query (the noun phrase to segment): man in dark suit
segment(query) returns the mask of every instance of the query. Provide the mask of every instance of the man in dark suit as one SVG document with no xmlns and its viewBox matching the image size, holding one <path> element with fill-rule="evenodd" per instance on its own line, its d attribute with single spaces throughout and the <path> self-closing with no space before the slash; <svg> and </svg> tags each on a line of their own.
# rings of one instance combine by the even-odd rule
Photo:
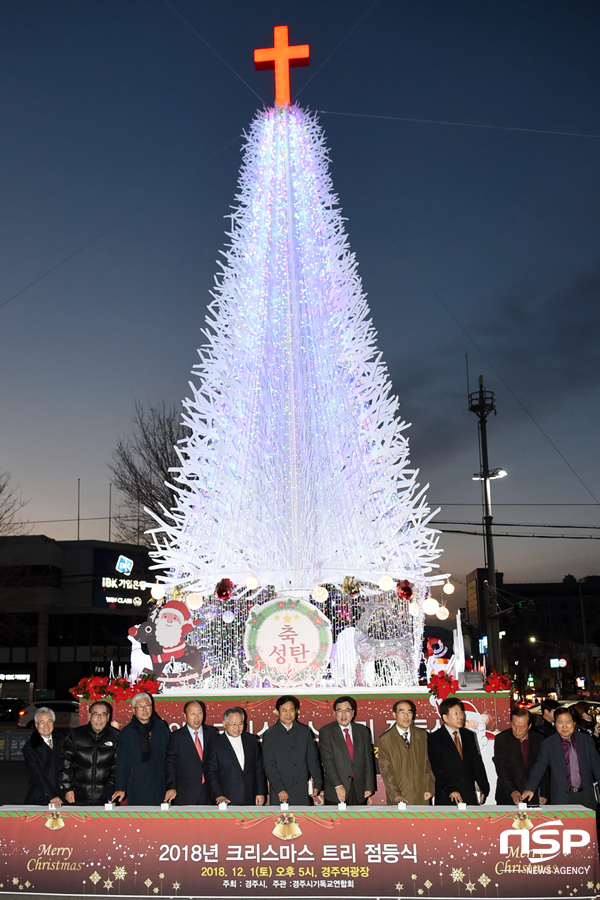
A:
<svg viewBox="0 0 600 900">
<path fill-rule="evenodd" d="M 278 721 L 265 732 L 262 745 L 264 769 L 270 784 L 270 804 L 286 802 L 296 805 L 312 805 L 314 799 L 319 804 L 318 796 L 322 786 L 322 775 L 318 751 L 310 729 L 297 721 L 300 703 L 297 698 L 292 696 L 282 696 L 276 702 Z M 312 796 L 308 795 L 308 781 L 311 777 L 313 781 Z"/>
<path fill-rule="evenodd" d="M 206 776 L 206 766 L 212 744 L 217 736 L 216 728 L 205 724 L 206 710 L 204 702 L 200 700 L 187 701 L 184 707 L 185 725 L 171 733 L 167 747 L 165 764 L 166 786 L 165 802 L 173 802 L 177 805 L 207 805 L 212 803 Z"/>
<path fill-rule="evenodd" d="M 479 802 L 476 792 L 476 783 L 482 796 L 481 803 L 489 792 L 489 784 L 475 734 L 464 727 L 465 716 L 462 701 L 455 697 L 449 697 L 441 703 L 439 712 L 443 722 L 442 727 L 428 735 L 428 752 L 431 765 L 435 778 L 435 805 L 449 805 L 460 802 L 475 805 Z"/>
<path fill-rule="evenodd" d="M 53 710 L 42 706 L 37 711 L 34 718 L 35 728 L 30 739 L 23 747 L 23 753 L 29 778 L 28 788 L 25 800 L 26 804 L 46 805 L 51 804 L 58 807 L 62 805 L 62 801 L 59 789 L 59 767 L 62 739 L 54 730 L 55 714 Z"/>
<path fill-rule="evenodd" d="M 543 738 L 550 737 L 556 733 L 555 728 L 554 717 L 556 710 L 561 707 L 558 702 L 552 699 L 544 699 L 541 704 L 540 711 L 540 719 L 533 727 L 534 731 L 542 735 Z"/>
<path fill-rule="evenodd" d="M 319 732 L 319 748 L 324 774 L 324 798 L 326 804 L 336 804 L 342 802 L 352 805 L 362 805 L 368 803 L 376 787 L 373 749 L 370 732 L 365 726 L 354 722 L 357 709 L 357 704 L 353 697 L 345 696 L 335 699 L 333 706 L 335 721 L 323 726 Z"/>
<path fill-rule="evenodd" d="M 595 809 L 597 805 L 595 799 L 593 785 L 594 781 L 600 782 L 600 756 L 596 750 L 592 736 L 575 730 L 575 713 L 569 708 L 561 708 L 555 712 L 556 733 L 543 741 L 536 762 L 531 771 L 522 798 L 525 801 L 532 798 L 548 766 L 551 772 L 550 790 L 552 803 L 558 805 L 569 805 L 576 804 Z"/>
<path fill-rule="evenodd" d="M 418 805 L 428 804 L 434 794 L 435 782 L 428 755 L 428 738 L 426 730 L 414 726 L 415 706 L 411 700 L 397 700 L 394 705 L 393 710 L 396 721 L 379 739 L 378 750 L 379 766 L 386 791 L 386 803 L 391 805 L 401 802 Z"/>
<path fill-rule="evenodd" d="M 224 724 L 224 732 L 211 744 L 211 753 L 207 763 L 208 771 L 207 775 L 210 792 L 216 803 L 226 802 L 236 805 L 264 805 L 266 798 L 266 781 L 258 739 L 255 735 L 244 732 L 245 720 L 244 711 L 237 706 L 225 711 L 223 720 Z"/>
<path fill-rule="evenodd" d="M 494 762 L 498 777 L 495 798 L 498 805 L 519 804 L 529 775 L 537 759 L 541 745 L 544 740 L 543 736 L 531 730 L 532 717 L 528 710 L 517 707 L 511 711 L 511 727 L 496 735 L 494 743 Z M 540 783 L 540 804 L 546 804 L 549 794 L 549 780 L 545 775 Z"/>
</svg>

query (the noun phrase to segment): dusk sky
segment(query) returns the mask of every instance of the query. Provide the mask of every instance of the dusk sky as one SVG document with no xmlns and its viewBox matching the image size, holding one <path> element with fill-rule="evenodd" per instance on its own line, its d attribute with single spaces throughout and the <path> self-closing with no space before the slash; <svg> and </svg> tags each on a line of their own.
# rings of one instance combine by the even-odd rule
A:
<svg viewBox="0 0 600 900">
<path fill-rule="evenodd" d="M 318 113 L 331 152 L 331 173 L 402 416 L 410 424 L 411 458 L 435 508 L 443 530 L 477 532 L 481 518 L 480 485 L 470 479 L 478 469 L 477 419 L 467 407 L 466 353 L 473 392 L 479 374 L 496 396 L 498 415 L 489 421 L 490 465 L 505 467 L 509 477 L 492 484 L 497 533 L 580 535 L 580 540 L 497 537 L 496 560 L 507 581 L 551 581 L 600 573 L 598 550 L 600 479 L 598 463 L 600 230 L 600 4 L 581 0 L 410 0 L 244 0 L 209 3 L 192 0 L 9 0 L 0 6 L 2 240 L 0 466 L 21 487 L 33 533 L 75 539 L 78 477 L 81 486 L 82 538 L 108 538 L 109 463 L 119 437 L 130 434 L 134 404 L 178 403 L 189 394 L 188 379 L 196 354 L 238 179 L 243 134 L 258 108 L 274 103 L 273 72 L 254 71 L 253 48 L 272 46 L 274 25 L 288 24 L 291 43 L 310 43 L 311 66 L 292 70 L 292 99 Z M 481 536 L 444 533 L 440 565 L 460 582 L 484 560 Z"/>
</svg>

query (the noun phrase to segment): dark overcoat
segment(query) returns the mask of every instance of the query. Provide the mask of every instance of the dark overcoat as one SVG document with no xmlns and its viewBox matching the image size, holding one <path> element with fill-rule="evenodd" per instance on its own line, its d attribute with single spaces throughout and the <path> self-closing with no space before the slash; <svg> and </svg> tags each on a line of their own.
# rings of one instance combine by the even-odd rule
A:
<svg viewBox="0 0 600 900">
<path fill-rule="evenodd" d="M 156 721 L 150 733 L 151 737 L 150 742 L 151 752 L 149 761 L 142 761 L 142 748 L 139 731 L 132 721 L 122 729 L 120 742 L 117 753 L 115 767 L 115 789 L 125 791 L 128 805 L 159 805 L 163 802 L 165 794 L 165 758 L 169 735 L 169 730 L 165 721 L 156 715 Z"/>
<path fill-rule="evenodd" d="M 29 741 L 24 745 L 23 750 L 29 781 L 24 804 L 46 805 L 54 798 L 62 795 L 59 786 L 59 768 L 61 748 L 63 741 L 62 737 L 53 730 L 52 735 L 52 750 L 47 744 L 37 730 L 34 730 Z"/>
<path fill-rule="evenodd" d="M 262 745 L 264 769 L 270 784 L 270 803 L 279 806 L 278 792 L 285 790 L 289 796 L 289 803 L 295 805 L 312 805 L 312 798 L 308 793 L 308 779 L 312 778 L 316 789 L 320 791 L 322 787 L 322 774 L 318 751 L 310 729 L 296 720 L 289 731 L 278 721 L 265 732 Z"/>
</svg>

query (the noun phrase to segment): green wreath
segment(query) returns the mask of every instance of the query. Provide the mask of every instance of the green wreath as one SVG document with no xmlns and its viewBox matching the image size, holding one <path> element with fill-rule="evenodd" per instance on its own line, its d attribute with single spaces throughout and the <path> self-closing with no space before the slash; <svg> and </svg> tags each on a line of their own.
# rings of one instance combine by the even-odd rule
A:
<svg viewBox="0 0 600 900">
<path fill-rule="evenodd" d="M 296 598 L 284 598 L 278 597 L 263 604 L 252 608 L 246 621 L 244 640 L 246 663 L 249 669 L 272 681 L 280 681 L 283 677 L 281 668 L 268 665 L 258 653 L 257 639 L 261 626 L 276 612 L 284 613 L 289 612 L 300 613 L 309 619 L 317 631 L 319 642 L 319 649 L 312 662 L 303 668 L 296 670 L 297 678 L 313 680 L 319 670 L 324 670 L 328 664 L 332 645 L 332 628 L 329 619 L 315 606 L 307 601 Z"/>
</svg>

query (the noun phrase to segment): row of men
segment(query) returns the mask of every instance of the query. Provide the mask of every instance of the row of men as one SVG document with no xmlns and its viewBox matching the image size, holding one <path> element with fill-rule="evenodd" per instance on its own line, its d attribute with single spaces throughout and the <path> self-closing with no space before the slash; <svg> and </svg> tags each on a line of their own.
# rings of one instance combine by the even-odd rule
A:
<svg viewBox="0 0 600 900">
<path fill-rule="evenodd" d="M 222 734 L 206 722 L 206 706 L 200 699 L 184 705 L 184 725 L 173 733 L 155 711 L 150 695 L 138 694 L 132 701 L 132 721 L 120 731 L 111 726 L 112 708 L 103 700 L 90 705 L 88 724 L 72 730 L 63 741 L 53 731 L 53 711 L 41 708 L 36 715 L 36 731 L 23 750 L 31 781 L 25 803 L 61 805 L 63 801 L 85 805 L 125 799 L 132 805 L 156 805 L 168 801 L 178 805 L 206 805 L 212 803 L 263 805 L 266 801 L 268 780 L 270 804 L 346 803 L 350 805 L 369 803 L 376 788 L 375 762 L 370 730 L 355 721 L 357 705 L 353 697 L 339 697 L 334 703 L 335 720 L 320 729 L 318 750 L 310 729 L 298 721 L 299 701 L 293 696 L 281 696 L 276 702 L 277 722 L 264 733 L 261 746 L 256 736 L 245 731 L 245 710 L 235 706 L 225 711 Z M 465 717 L 462 702 L 451 696 L 440 705 L 441 727 L 430 734 L 414 725 L 415 707 L 411 700 L 397 700 L 393 708 L 395 723 L 378 740 L 378 760 L 388 803 L 428 804 L 434 797 L 436 805 L 483 803 L 490 787 L 475 734 L 464 727 Z M 592 782 L 600 779 L 600 759 L 590 736 L 575 732 L 573 713 L 561 708 L 556 718 L 557 733 L 547 740 L 531 731 L 531 719 L 527 710 L 513 709 L 510 728 L 496 737 L 495 762 L 498 774 L 497 803 L 516 803 L 533 796 L 539 785 L 540 802 L 546 802 L 551 793 L 553 803 L 582 803 L 594 807 Z M 548 767 L 552 776 L 548 789 Z"/>
</svg>

